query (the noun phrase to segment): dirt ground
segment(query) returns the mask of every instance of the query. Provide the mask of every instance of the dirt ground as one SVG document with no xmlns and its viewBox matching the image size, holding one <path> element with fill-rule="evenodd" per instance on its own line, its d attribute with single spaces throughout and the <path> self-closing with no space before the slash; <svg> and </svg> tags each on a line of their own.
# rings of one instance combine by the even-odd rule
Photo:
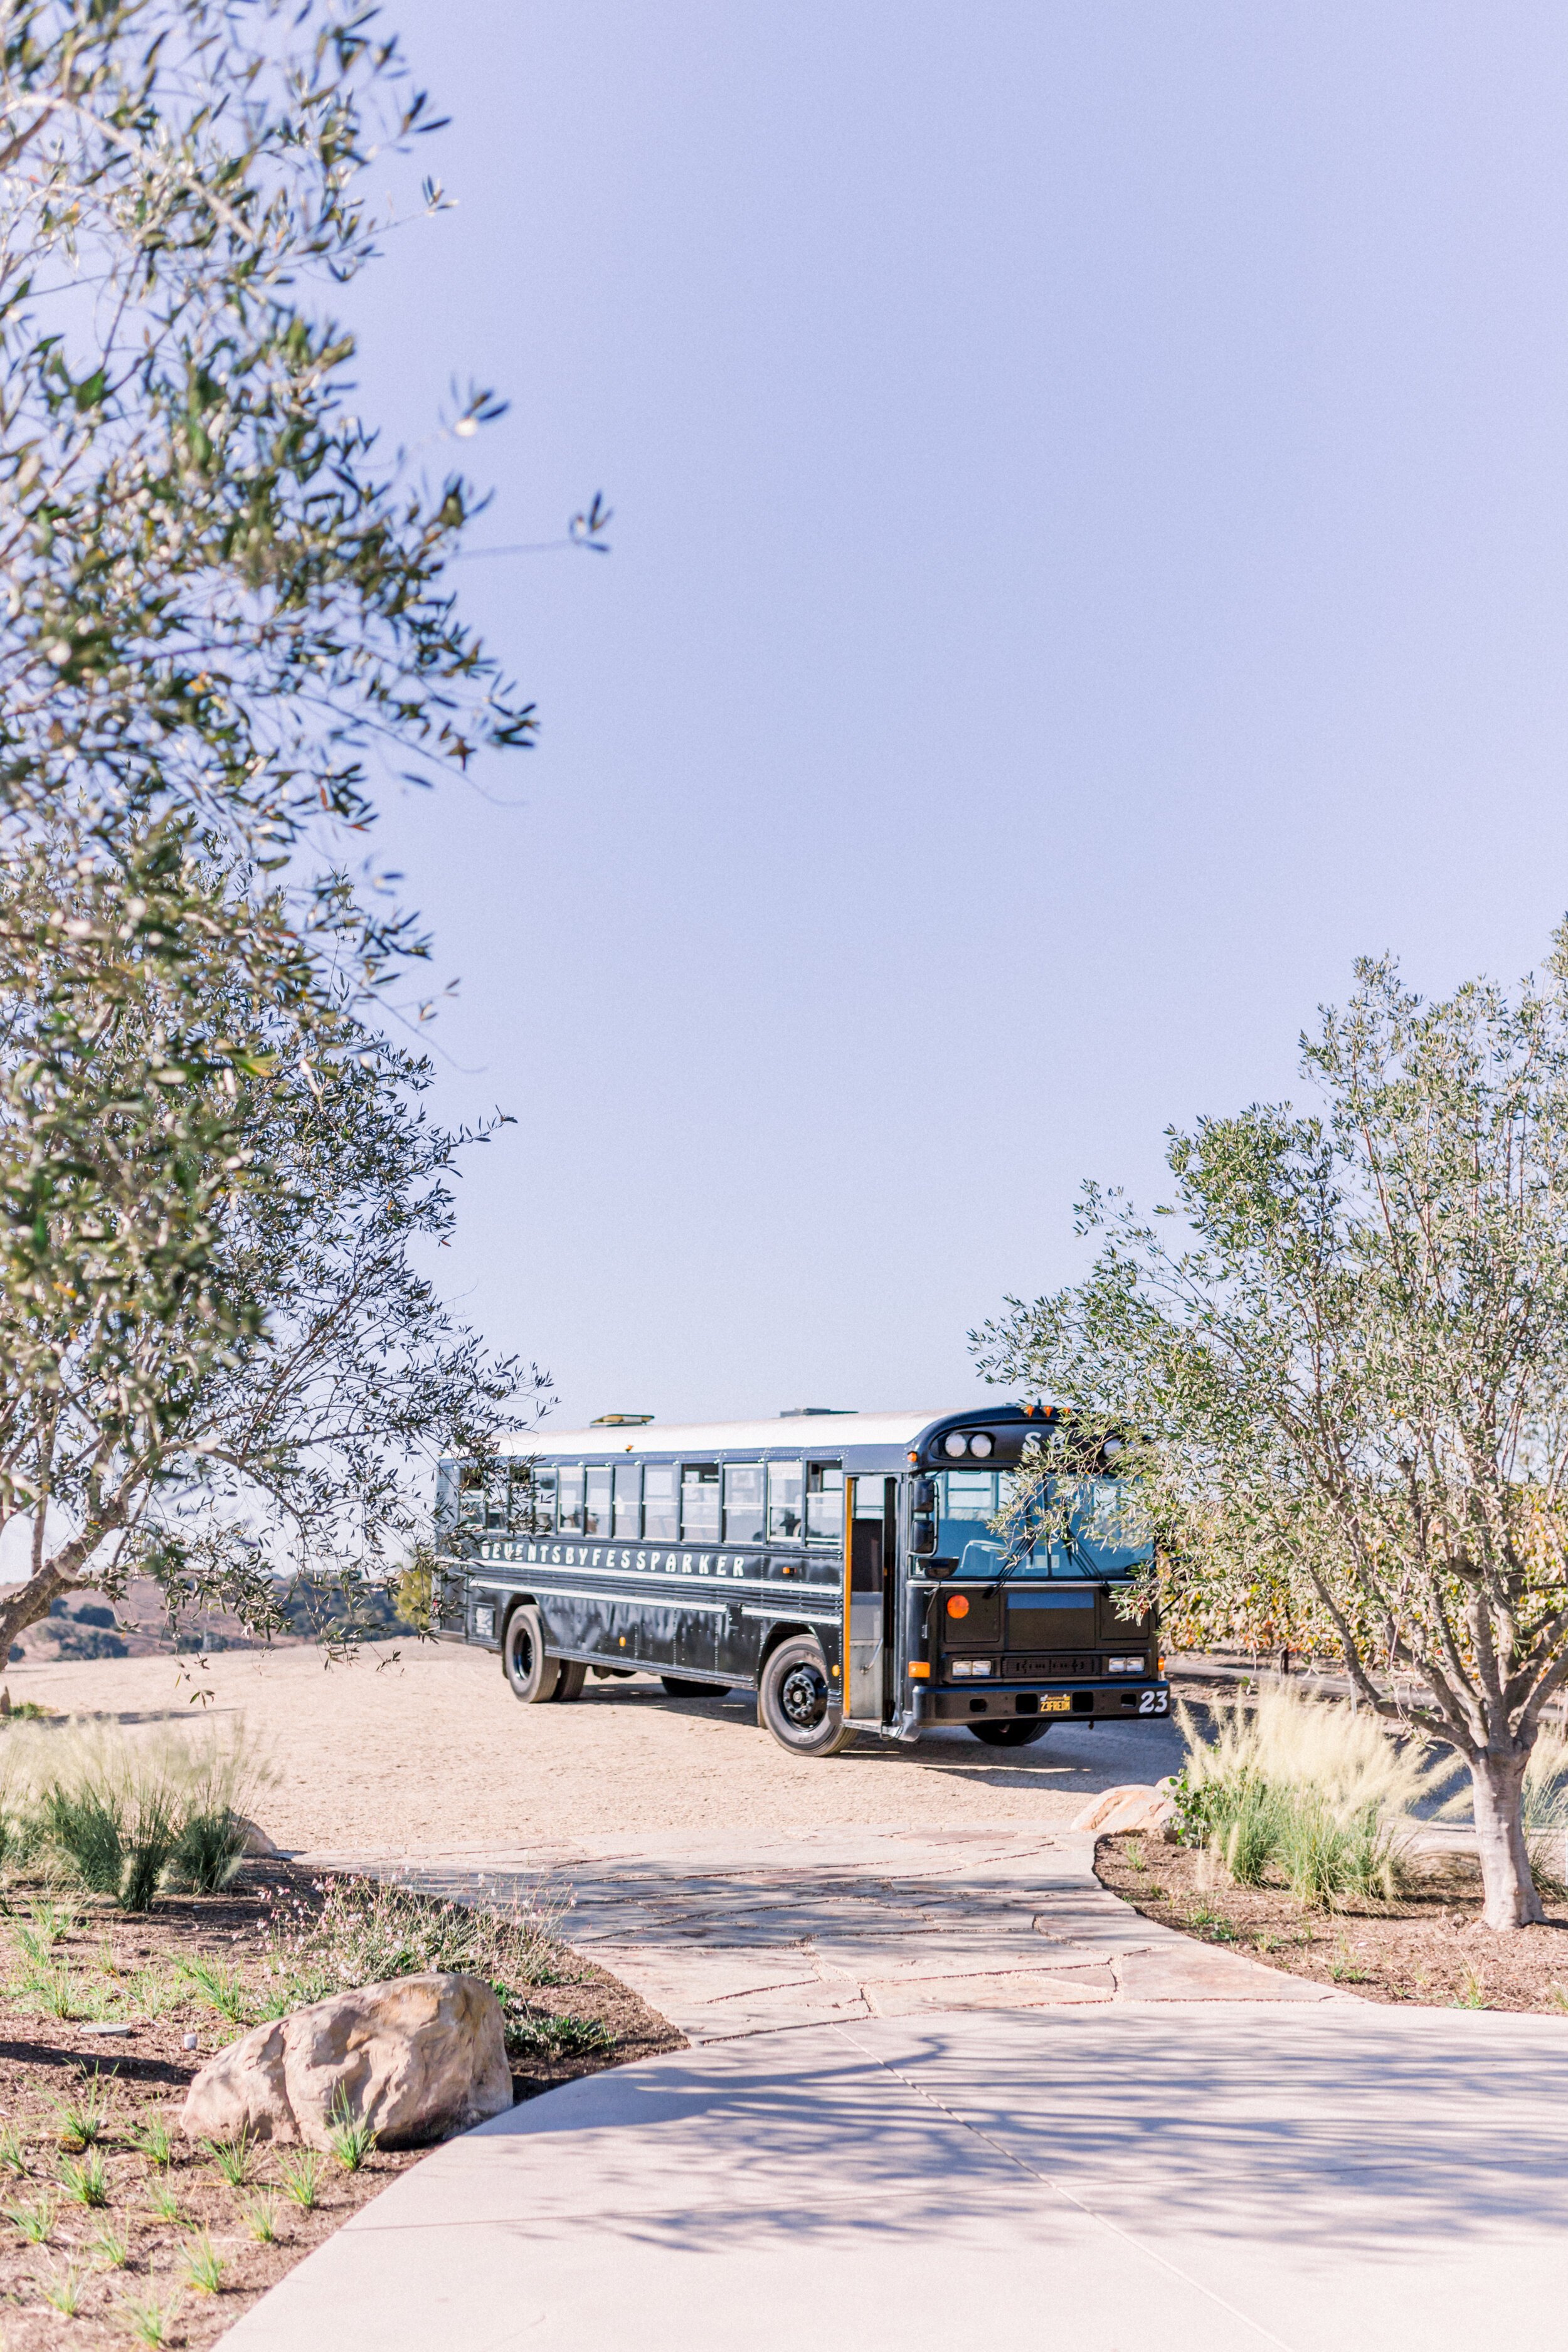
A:
<svg viewBox="0 0 1568 2352">
<path fill-rule="evenodd" d="M 1335 1984 L 1376 2002 L 1568 2013 L 1568 1905 L 1548 1904 L 1549 1923 L 1504 1936 L 1480 1924 L 1480 1895 L 1468 1881 L 1435 1883 L 1405 1901 L 1388 1906 L 1349 1899 L 1329 1915 L 1308 1910 L 1282 1886 L 1237 1887 L 1202 1851 L 1168 1845 L 1152 1836 L 1121 1835 L 1099 1841 L 1095 1867 L 1102 1883 L 1143 1915 L 1207 1942 L 1222 1944 L 1289 1973 Z"/>
<path fill-rule="evenodd" d="M 753 1701 L 671 1700 L 653 1678 L 590 1683 L 577 1703 L 523 1707 L 510 1696 L 494 1655 L 453 1645 L 404 1642 L 372 1646 L 348 1664 L 328 1664 L 314 1648 L 216 1654 L 198 1679 L 211 1703 L 195 1704 L 173 1659 L 149 1658 L 13 1664 L 6 1676 L 13 1700 L 133 1724 L 242 1719 L 272 1756 L 279 1780 L 258 1801 L 257 1816 L 279 1845 L 293 1854 L 446 1856 L 595 1837 L 691 1832 L 784 1833 L 834 1826 L 982 1828 L 1065 1825 L 1098 1789 L 1130 1780 L 1152 1780 L 1178 1767 L 1181 1747 L 1173 1727 L 1157 1723 L 1056 1729 L 1035 1747 L 1004 1752 L 984 1748 L 960 1730 L 907 1748 L 863 1739 L 829 1760 L 794 1759 L 756 1725 Z"/>
</svg>

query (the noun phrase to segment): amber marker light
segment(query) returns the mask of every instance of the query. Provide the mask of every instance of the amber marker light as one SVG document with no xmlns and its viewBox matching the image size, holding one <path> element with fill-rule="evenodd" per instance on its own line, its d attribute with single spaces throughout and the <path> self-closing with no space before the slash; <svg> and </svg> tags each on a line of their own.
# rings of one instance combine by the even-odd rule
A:
<svg viewBox="0 0 1568 2352">
<path fill-rule="evenodd" d="M 909 1677 L 912 1679 L 929 1679 L 931 1673 L 930 1664 L 926 1662 L 911 1662 L 908 1668 Z"/>
<path fill-rule="evenodd" d="M 963 1595 L 954 1595 L 949 1599 L 946 1604 L 946 1612 L 951 1618 L 961 1619 L 969 1614 L 970 1603 L 968 1598 Z"/>
</svg>

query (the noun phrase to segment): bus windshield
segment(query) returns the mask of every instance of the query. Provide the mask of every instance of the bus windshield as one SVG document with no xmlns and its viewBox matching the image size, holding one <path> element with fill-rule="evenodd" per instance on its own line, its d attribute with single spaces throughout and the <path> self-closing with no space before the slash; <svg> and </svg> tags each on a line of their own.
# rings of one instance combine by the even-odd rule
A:
<svg viewBox="0 0 1568 2352">
<path fill-rule="evenodd" d="M 1151 1545 L 1145 1513 L 1121 1481 L 1101 1476 L 1051 1481 L 1048 1500 L 1065 1505 L 1068 1521 L 1025 1550 L 998 1538 L 991 1523 L 1007 1499 L 1012 1483 L 1010 1473 L 949 1470 L 940 1474 L 938 1552 L 957 1563 L 952 1572 L 959 1577 L 994 1579 L 1006 1569 L 1014 1576 L 1103 1580 L 1127 1577 L 1149 1559 Z"/>
</svg>

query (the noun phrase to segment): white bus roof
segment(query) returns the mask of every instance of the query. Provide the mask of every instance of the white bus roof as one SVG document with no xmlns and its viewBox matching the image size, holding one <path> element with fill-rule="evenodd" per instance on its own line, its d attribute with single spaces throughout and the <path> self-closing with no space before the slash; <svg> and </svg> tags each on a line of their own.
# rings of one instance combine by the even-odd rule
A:
<svg viewBox="0 0 1568 2352">
<path fill-rule="evenodd" d="M 965 1416 L 965 1407 L 886 1413 L 845 1412 L 785 1415 L 762 1420 L 701 1424 L 623 1424 L 562 1432 L 519 1433 L 501 1440 L 500 1453 L 550 1458 L 576 1455 L 601 1459 L 626 1453 L 711 1454 L 752 1451 L 836 1454 L 844 1447 L 910 1447 L 934 1423 Z M 978 1404 L 971 1410 L 976 1422 L 995 1417 L 997 1408 Z"/>
</svg>

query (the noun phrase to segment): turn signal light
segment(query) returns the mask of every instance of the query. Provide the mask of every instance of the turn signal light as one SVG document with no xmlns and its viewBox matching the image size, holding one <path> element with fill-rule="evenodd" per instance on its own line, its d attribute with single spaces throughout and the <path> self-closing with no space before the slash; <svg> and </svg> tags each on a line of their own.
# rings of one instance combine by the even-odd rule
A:
<svg viewBox="0 0 1568 2352">
<path fill-rule="evenodd" d="M 931 1675 L 931 1664 L 926 1662 L 910 1662 L 908 1667 L 909 1677 L 912 1679 L 929 1679 Z"/>
<path fill-rule="evenodd" d="M 946 1603 L 946 1612 L 949 1617 L 954 1619 L 962 1619 L 969 1613 L 970 1602 L 966 1595 L 957 1594 L 949 1598 Z"/>
</svg>

